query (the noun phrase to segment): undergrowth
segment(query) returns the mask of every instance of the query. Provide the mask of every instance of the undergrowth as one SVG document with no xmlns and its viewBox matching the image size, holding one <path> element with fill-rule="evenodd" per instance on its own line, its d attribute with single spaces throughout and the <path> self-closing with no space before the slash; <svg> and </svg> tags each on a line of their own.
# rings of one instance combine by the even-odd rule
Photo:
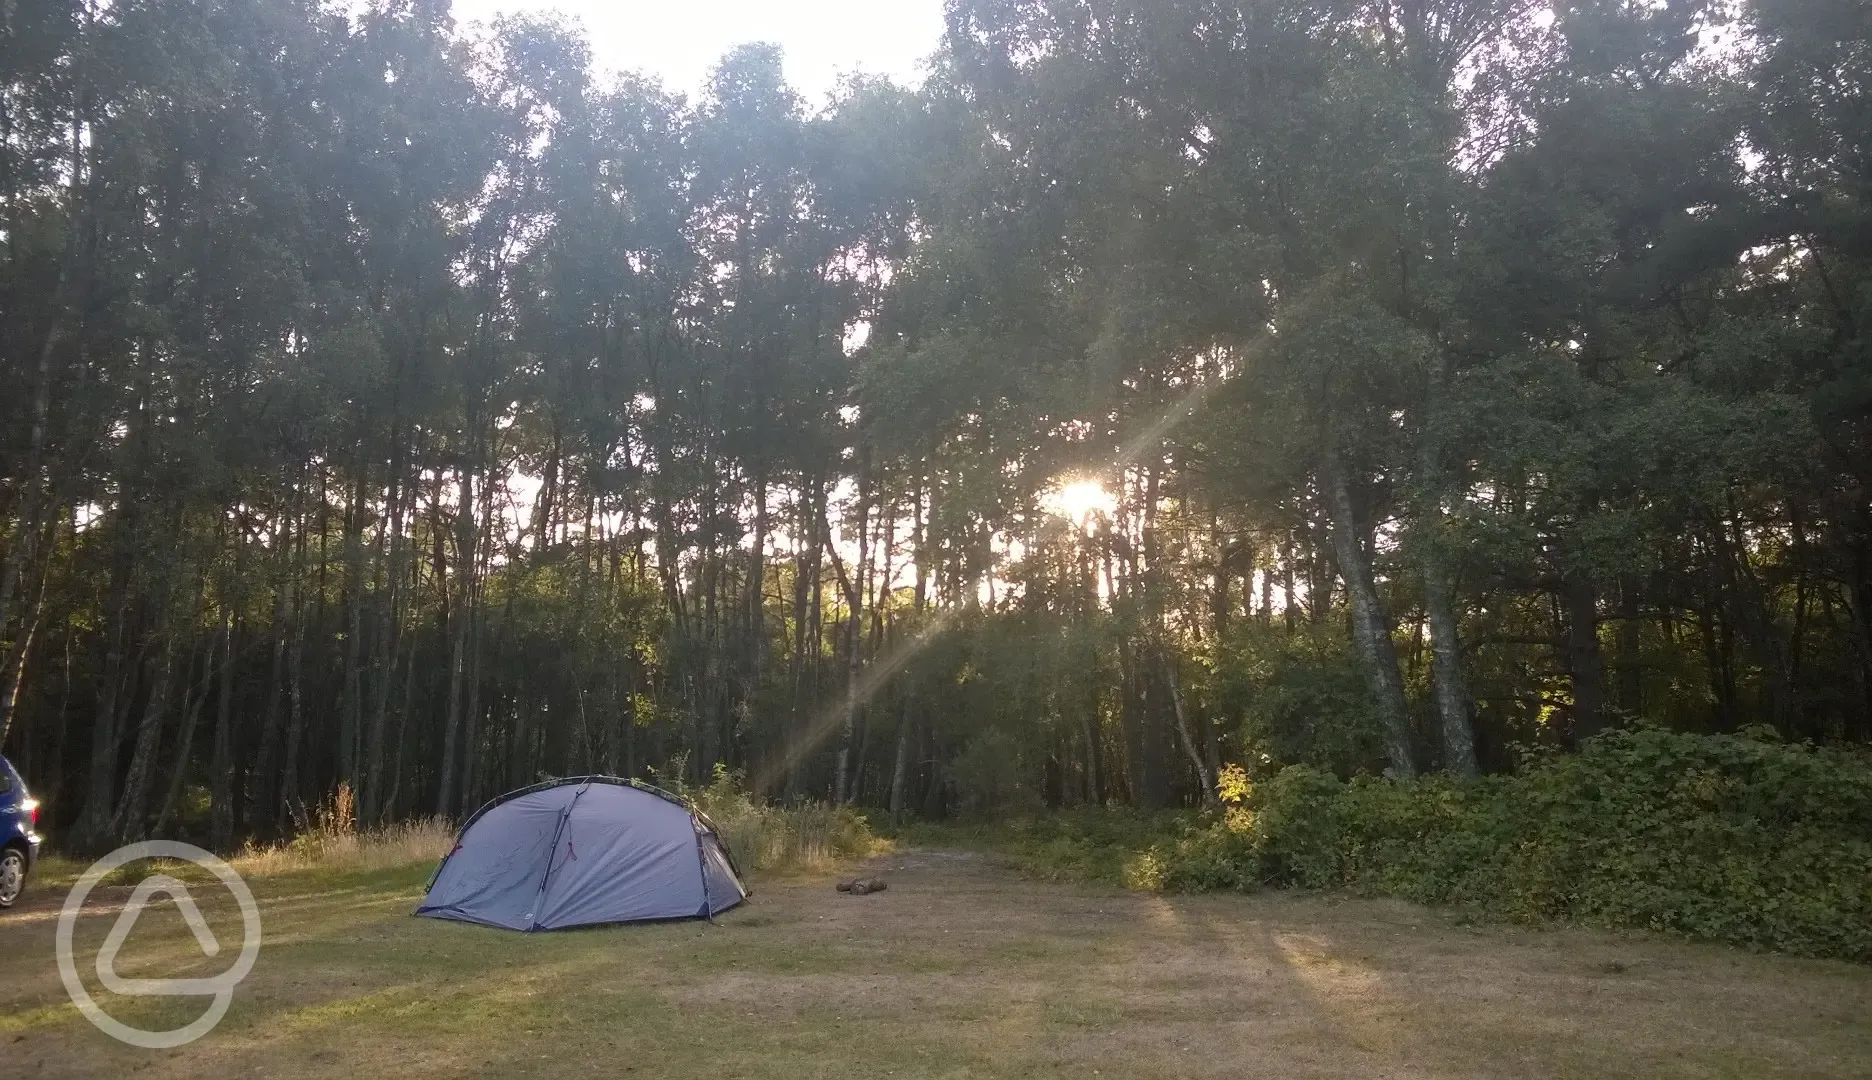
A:
<svg viewBox="0 0 1872 1080">
<path fill-rule="evenodd" d="M 1650 929 L 1759 948 L 1872 963 L 1872 764 L 1863 755 L 1774 742 L 1763 733 L 1712 737 L 1644 729 L 1604 735 L 1574 754 L 1540 754 L 1513 775 L 1458 781 L 1438 775 L 1403 784 L 1369 776 L 1344 782 L 1321 770 L 1295 765 L 1256 785 L 1234 770 L 1225 777 L 1230 806 L 1207 815 L 1086 811 L 991 825 L 907 828 L 905 841 L 971 844 L 997 851 L 1028 871 L 1166 891 L 1250 890 L 1265 887 L 1339 889 L 1454 907 L 1478 919 L 1523 922 L 1566 920 L 1596 926 Z"/>
<path fill-rule="evenodd" d="M 890 845 L 874 834 L 865 816 L 850 808 L 810 802 L 786 807 L 761 800 L 748 793 L 739 774 L 717 763 L 712 780 L 707 786 L 689 786 L 663 777 L 664 785 L 692 803 L 712 822 L 740 870 L 778 873 L 826 870 L 850 860 L 881 853 Z"/>
</svg>

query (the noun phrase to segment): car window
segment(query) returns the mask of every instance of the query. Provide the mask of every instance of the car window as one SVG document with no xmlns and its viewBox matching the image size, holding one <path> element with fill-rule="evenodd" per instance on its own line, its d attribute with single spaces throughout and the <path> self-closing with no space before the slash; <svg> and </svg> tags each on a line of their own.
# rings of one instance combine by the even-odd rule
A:
<svg viewBox="0 0 1872 1080">
<path fill-rule="evenodd" d="M 5 795 L 11 792 L 12 788 L 12 778 L 9 771 L 6 768 L 0 767 L 0 795 Z"/>
</svg>

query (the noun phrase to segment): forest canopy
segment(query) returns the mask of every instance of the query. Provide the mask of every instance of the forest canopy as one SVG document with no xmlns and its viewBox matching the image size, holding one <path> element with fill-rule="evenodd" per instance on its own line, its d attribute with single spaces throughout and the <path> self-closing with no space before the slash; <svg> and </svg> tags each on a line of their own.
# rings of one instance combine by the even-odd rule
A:
<svg viewBox="0 0 1872 1080">
<path fill-rule="evenodd" d="M 283 835 L 342 784 L 367 822 L 462 812 L 538 777 L 602 772 L 700 783 L 723 769 L 770 799 L 825 799 L 925 815 L 1044 806 L 1209 804 L 1226 776 L 1494 774 L 1621 727 L 1872 743 L 1872 9 L 1859 0 L 948 0 L 946 35 L 920 88 L 855 77 L 820 104 L 788 88 L 774 47 L 737 48 L 693 98 L 639 75 L 601 76 L 576 25 L 533 18 L 457 27 L 446 0 L 0 0 L 0 746 L 47 800 L 53 830 L 77 849 L 185 833 L 219 846 Z"/>
</svg>

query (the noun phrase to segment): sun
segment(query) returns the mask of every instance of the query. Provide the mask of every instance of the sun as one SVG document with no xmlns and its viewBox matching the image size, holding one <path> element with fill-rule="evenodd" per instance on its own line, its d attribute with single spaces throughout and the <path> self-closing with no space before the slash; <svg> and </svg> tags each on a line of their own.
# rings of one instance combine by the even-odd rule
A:
<svg viewBox="0 0 1872 1080">
<path fill-rule="evenodd" d="M 1095 514 L 1114 515 L 1117 508 L 1117 499 L 1096 480 L 1074 480 L 1059 484 L 1044 495 L 1042 505 L 1048 512 L 1062 516 L 1083 525 Z"/>
</svg>

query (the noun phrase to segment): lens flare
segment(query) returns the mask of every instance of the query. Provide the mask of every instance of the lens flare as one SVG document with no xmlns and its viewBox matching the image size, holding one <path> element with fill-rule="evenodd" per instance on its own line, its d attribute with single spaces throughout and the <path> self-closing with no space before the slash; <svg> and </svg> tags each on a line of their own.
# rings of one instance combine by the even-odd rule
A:
<svg viewBox="0 0 1872 1080">
<path fill-rule="evenodd" d="M 1045 495 L 1042 504 L 1047 511 L 1067 518 L 1082 525 L 1095 514 L 1115 515 L 1118 500 L 1096 480 L 1085 479 L 1065 482 Z"/>
</svg>

